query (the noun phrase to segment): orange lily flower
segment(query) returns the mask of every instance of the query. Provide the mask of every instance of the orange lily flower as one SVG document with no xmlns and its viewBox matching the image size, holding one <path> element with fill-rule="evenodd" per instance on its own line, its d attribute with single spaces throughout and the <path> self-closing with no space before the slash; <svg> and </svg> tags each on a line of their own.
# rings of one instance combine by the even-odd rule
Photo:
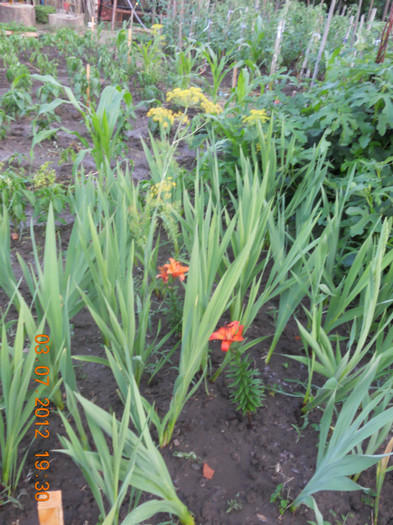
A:
<svg viewBox="0 0 393 525">
<path fill-rule="evenodd" d="M 222 344 L 221 347 L 222 351 L 227 352 L 233 342 L 240 341 L 244 340 L 242 333 L 244 325 L 239 325 L 239 321 L 234 321 L 223 327 L 219 328 L 219 330 L 215 332 L 210 336 L 209 340 L 222 340 Z"/>
<path fill-rule="evenodd" d="M 161 267 L 159 267 L 160 274 L 157 275 L 156 278 L 161 278 L 166 283 L 171 275 L 174 279 L 178 277 L 180 281 L 184 281 L 185 277 L 185 273 L 189 271 L 189 267 L 180 265 L 182 264 L 172 258 L 169 258 L 169 263 L 165 264 Z"/>
</svg>

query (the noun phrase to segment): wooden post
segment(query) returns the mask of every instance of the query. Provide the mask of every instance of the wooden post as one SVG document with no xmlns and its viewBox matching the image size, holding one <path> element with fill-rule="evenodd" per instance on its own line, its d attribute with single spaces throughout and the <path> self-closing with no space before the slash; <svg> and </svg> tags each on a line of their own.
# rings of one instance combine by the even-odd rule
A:
<svg viewBox="0 0 393 525">
<path fill-rule="evenodd" d="M 86 67 L 87 88 L 86 94 L 87 96 L 87 106 L 90 107 L 90 64 L 87 64 Z"/>
<path fill-rule="evenodd" d="M 335 7 L 336 1 L 337 0 L 332 0 L 330 7 L 329 12 L 322 39 L 318 55 L 313 74 L 311 86 L 314 84 L 318 73 L 320 60 L 321 60 L 326 43 L 330 27 L 331 22 Z"/>
<path fill-rule="evenodd" d="M 389 8 L 390 4 L 390 0 L 386 0 L 385 6 L 382 17 L 382 21 L 385 21 Z"/>
<path fill-rule="evenodd" d="M 111 28 L 113 32 L 115 28 L 115 21 L 117 6 L 117 0 L 113 0 L 113 8 L 112 17 Z"/>
<path fill-rule="evenodd" d="M 344 40 L 344 44 L 348 42 L 351 30 L 352 30 L 352 28 L 354 20 L 354 16 L 351 16 L 349 20 L 349 24 L 346 35 L 345 34 Z"/>
<path fill-rule="evenodd" d="M 93 15 L 91 18 L 91 27 L 92 37 L 94 34 L 95 24 L 94 17 Z"/>
<path fill-rule="evenodd" d="M 372 24 L 375 18 L 377 12 L 377 8 L 373 8 L 373 9 L 370 16 L 369 20 L 367 24 L 367 31 L 370 31 Z"/>
<path fill-rule="evenodd" d="M 302 65 L 298 78 L 302 78 L 304 74 L 304 72 L 307 66 L 308 60 L 309 55 L 314 44 L 315 43 L 316 44 L 317 42 L 321 37 L 320 33 L 315 30 L 312 34 L 308 45 L 306 51 Z M 323 18 L 319 18 L 317 26 L 318 27 L 322 24 Z"/>
<path fill-rule="evenodd" d="M 128 37 L 127 41 L 128 45 L 128 49 L 127 64 L 129 65 L 131 62 L 131 55 L 132 37 L 132 28 L 133 14 L 132 12 L 131 23 L 131 24 L 128 30 Z"/>
<path fill-rule="evenodd" d="M 371 15 L 371 14 L 373 7 L 374 0 L 371 0 L 368 12 L 367 18 L 367 22 L 369 22 Z"/>
<path fill-rule="evenodd" d="M 237 74 L 238 68 L 236 66 L 233 68 L 232 83 L 232 89 L 235 89 L 237 84 Z"/>
<path fill-rule="evenodd" d="M 39 525 L 64 525 L 64 520 L 62 502 L 62 491 L 48 491 L 49 499 L 46 501 L 38 501 L 37 506 Z"/>
<path fill-rule="evenodd" d="M 184 18 L 184 0 L 181 0 L 180 9 L 180 18 L 179 25 L 178 42 L 178 46 L 180 50 L 182 47 L 182 30 Z"/>
<path fill-rule="evenodd" d="M 285 27 L 285 20 L 289 6 L 290 0 L 286 0 L 284 7 L 282 16 L 279 21 L 278 25 L 276 38 L 273 56 L 270 71 L 270 77 L 276 72 L 276 68 L 280 50 L 282 37 Z M 271 88 L 271 83 L 270 86 Z"/>
<path fill-rule="evenodd" d="M 351 44 L 353 45 L 355 43 L 356 35 L 358 27 L 360 15 L 360 13 L 362 5 L 362 0 L 359 0 L 358 8 L 355 25 L 354 31 Z"/>
</svg>

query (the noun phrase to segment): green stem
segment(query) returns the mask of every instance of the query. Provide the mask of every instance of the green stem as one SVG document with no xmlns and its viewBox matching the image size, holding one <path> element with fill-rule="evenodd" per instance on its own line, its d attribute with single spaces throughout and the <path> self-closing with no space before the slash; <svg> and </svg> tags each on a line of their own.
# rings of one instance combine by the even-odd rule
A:
<svg viewBox="0 0 393 525">
<path fill-rule="evenodd" d="M 209 380 L 213 384 L 224 369 L 234 357 L 234 353 L 229 350 L 228 350 L 222 363 L 215 373 Z"/>
</svg>

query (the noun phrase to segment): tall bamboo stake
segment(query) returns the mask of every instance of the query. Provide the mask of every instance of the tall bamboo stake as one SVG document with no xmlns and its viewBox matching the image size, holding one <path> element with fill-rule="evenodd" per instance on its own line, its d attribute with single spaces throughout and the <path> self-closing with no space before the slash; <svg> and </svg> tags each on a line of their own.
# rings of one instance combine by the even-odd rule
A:
<svg viewBox="0 0 393 525">
<path fill-rule="evenodd" d="M 318 73 L 320 61 L 321 60 L 326 43 L 330 27 L 331 22 L 335 8 L 336 0 L 332 0 L 330 7 L 328 16 L 324 31 L 318 55 L 313 74 L 311 86 L 314 84 Z"/>
</svg>

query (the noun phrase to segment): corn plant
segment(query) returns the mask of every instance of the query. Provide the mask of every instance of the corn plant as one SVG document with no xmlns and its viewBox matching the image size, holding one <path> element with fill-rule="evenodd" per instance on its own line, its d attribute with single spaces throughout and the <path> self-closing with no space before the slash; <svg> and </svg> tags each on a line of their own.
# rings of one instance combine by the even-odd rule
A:
<svg viewBox="0 0 393 525">
<path fill-rule="evenodd" d="M 225 77 L 228 73 L 228 70 L 226 68 L 231 56 L 231 51 L 227 51 L 224 55 L 220 57 L 209 45 L 205 45 L 202 49 L 201 55 L 209 64 L 213 79 L 213 86 L 208 85 L 208 89 L 210 90 L 213 102 L 216 103 L 218 95 L 219 89 Z"/>
<path fill-rule="evenodd" d="M 366 440 L 392 421 L 393 415 L 393 407 L 380 411 L 380 407 L 387 393 L 378 391 L 365 402 L 369 389 L 378 369 L 379 356 L 370 361 L 369 365 L 358 377 L 351 394 L 344 402 L 334 423 L 333 418 L 335 403 L 335 388 L 321 419 L 317 461 L 315 474 L 292 504 L 295 508 L 304 503 L 315 511 L 318 525 L 323 525 L 323 517 L 312 494 L 326 490 L 355 491 L 363 488 L 349 476 L 359 473 L 377 463 L 384 455 L 363 454 L 357 450 Z M 333 431 L 329 433 L 333 424 Z"/>
<path fill-rule="evenodd" d="M 77 156 L 74 166 L 74 173 L 87 153 L 91 153 L 96 164 L 97 169 L 100 170 L 106 161 L 111 162 L 115 156 L 118 146 L 122 128 L 130 116 L 135 116 L 133 112 L 132 95 L 127 91 L 117 86 L 106 86 L 102 92 L 97 108 L 89 107 L 78 101 L 70 88 L 59 83 L 52 76 L 33 75 L 35 79 L 44 82 L 49 82 L 63 90 L 68 100 L 57 98 L 50 103 L 41 105 L 39 114 L 53 111 L 57 107 L 63 104 L 68 104 L 74 107 L 81 115 L 93 145 L 89 146 L 88 141 L 77 132 L 70 132 L 78 137 L 85 149 L 81 150 Z M 33 140 L 32 149 L 43 140 L 47 138 L 49 132 L 54 130 L 44 130 L 36 135 Z M 126 110 L 121 106 L 124 102 Z"/>
<path fill-rule="evenodd" d="M 201 49 L 194 46 L 194 44 L 190 44 L 183 50 L 178 50 L 175 54 L 174 59 L 176 70 L 179 80 L 181 89 L 185 89 L 188 88 L 190 84 L 192 79 L 198 75 L 192 72 L 200 57 Z"/>
<path fill-rule="evenodd" d="M 14 343 L 10 346 L 7 339 L 6 326 L 2 322 L 2 327 L 0 351 L 0 429 L 0 481 L 7 491 L 9 497 L 16 488 L 26 462 L 29 446 L 21 459 L 19 456 L 20 445 L 22 440 L 30 430 L 34 417 L 35 398 L 39 398 L 43 385 L 35 386 L 34 391 L 29 389 L 30 383 L 36 363 L 37 355 L 34 350 L 36 344 L 33 340 L 37 334 L 42 333 L 44 325 L 44 320 L 37 326 L 27 305 L 20 294 L 16 291 L 20 308 Z M 30 339 L 25 353 L 25 336 Z"/>
<path fill-rule="evenodd" d="M 58 436 L 64 449 L 60 451 L 70 455 L 81 469 L 90 487 L 104 519 L 103 525 L 118 525 L 120 506 L 125 499 L 131 485 L 132 489 L 130 506 L 134 503 L 132 497 L 136 490 L 148 492 L 159 497 L 135 507 L 121 523 L 125 525 L 136 525 L 160 512 L 166 512 L 177 515 L 183 525 L 194 525 L 194 520 L 186 507 L 177 496 L 164 461 L 152 440 L 149 430 L 149 415 L 145 412 L 136 382 L 131 376 L 122 419 L 119 423 L 114 414 L 110 414 L 78 394 L 75 395 L 85 411 L 89 428 L 94 441 L 96 452 L 89 449 L 84 450 L 77 435 L 65 417 L 61 414 L 68 438 Z M 130 416 L 137 432 L 129 430 Z M 106 436 L 111 438 L 112 452 L 107 445 Z M 109 503 L 109 510 L 106 512 L 103 494 Z"/>
</svg>

